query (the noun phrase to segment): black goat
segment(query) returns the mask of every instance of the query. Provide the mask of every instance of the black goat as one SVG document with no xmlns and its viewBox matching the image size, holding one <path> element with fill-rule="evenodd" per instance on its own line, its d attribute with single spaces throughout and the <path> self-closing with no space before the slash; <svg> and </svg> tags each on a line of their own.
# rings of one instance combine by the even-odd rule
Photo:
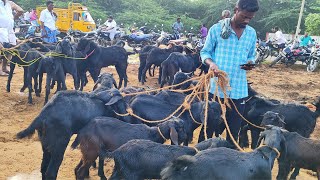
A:
<svg viewBox="0 0 320 180">
<path fill-rule="evenodd" d="M 318 180 L 320 177 L 320 150 L 319 152 L 320 144 L 320 140 L 314 140 L 303 137 L 299 134 L 295 132 L 289 132 L 279 127 L 272 126 L 268 126 L 267 130 L 261 133 L 261 138 L 265 137 L 269 133 L 276 133 L 281 135 L 280 139 L 284 139 L 285 149 L 281 151 L 281 155 L 279 161 L 279 171 L 276 179 L 281 179 L 286 180 L 291 169 L 291 164 L 295 167 L 299 167 L 303 168 L 317 172 Z M 291 176 L 291 178 L 296 178 Z"/>
<path fill-rule="evenodd" d="M 129 53 L 122 47 L 118 46 L 104 47 L 99 46 L 92 41 L 84 38 L 81 38 L 77 46 L 76 50 L 81 52 L 87 55 L 85 60 L 79 66 L 81 81 L 85 81 L 85 75 L 86 71 L 89 71 L 95 83 L 96 82 L 100 73 L 102 67 L 106 67 L 111 65 L 115 65 L 115 67 L 119 76 L 119 83 L 118 88 L 121 88 L 123 80 L 125 88 L 127 86 L 128 78 L 127 76 L 128 56 Z"/>
<path fill-rule="evenodd" d="M 180 70 L 183 72 L 188 73 L 193 72 L 198 68 L 201 66 L 201 62 L 200 57 L 198 53 L 185 55 L 181 53 L 176 52 L 172 52 L 166 60 L 161 63 L 162 73 L 161 82 L 161 86 L 162 88 L 167 81 L 171 86 L 174 78 L 174 75 Z"/>
<path fill-rule="evenodd" d="M 178 118 L 173 118 L 165 122 L 159 124 L 158 127 L 149 127 L 145 125 L 141 124 L 130 124 L 111 117 L 97 117 L 91 121 L 79 132 L 77 137 L 72 145 L 74 149 L 79 143 L 82 154 L 82 159 L 78 165 L 75 170 L 77 179 L 84 179 L 86 173 L 91 165 L 96 159 L 99 155 L 102 150 L 109 151 L 113 151 L 130 140 L 137 139 L 144 139 L 149 140 L 160 143 L 164 143 L 167 139 L 171 139 L 171 141 L 178 145 L 183 142 L 186 138 L 186 134 L 184 128 L 184 121 Z M 101 168 L 99 175 L 101 178 L 105 178 L 102 168 L 99 165 L 99 171 Z"/>
<path fill-rule="evenodd" d="M 113 79 L 113 74 L 111 73 L 103 73 L 98 76 L 98 79 L 95 84 L 93 88 L 94 93 L 103 92 L 101 91 L 107 90 L 113 88 L 113 85 L 116 89 L 117 87 L 117 85 L 114 78 Z"/>
<path fill-rule="evenodd" d="M 271 101 L 261 98 L 255 95 L 251 96 L 249 94 L 250 98 L 246 103 L 244 117 L 253 123 L 253 124 L 260 125 L 262 121 L 263 115 L 268 111 L 272 111 L 278 113 L 283 116 L 286 124 L 293 124 L 287 127 L 289 131 L 293 131 L 297 132 L 303 136 L 308 138 L 315 128 L 316 120 L 320 115 L 320 98 L 315 104 L 316 108 L 316 112 L 313 112 L 306 107 L 306 106 L 294 104 L 276 104 Z M 256 147 L 258 138 L 259 136 L 260 130 L 249 125 L 251 131 L 252 141 L 251 147 L 253 148 Z M 241 144 L 248 144 L 242 141 L 247 141 L 247 137 L 243 137 L 246 133 L 240 131 L 241 137 L 240 135 Z M 246 129 L 242 129 L 241 131 L 246 131 Z"/>
<path fill-rule="evenodd" d="M 108 110 L 108 107 L 105 106 L 105 102 L 114 101 L 112 96 L 104 96 L 104 102 L 103 102 L 96 98 L 96 93 L 83 93 L 79 91 L 60 91 L 52 97 L 49 101 L 43 108 L 40 113 L 29 126 L 29 127 L 17 134 L 18 139 L 24 138 L 33 134 L 37 130 L 42 145 L 43 153 L 43 158 L 41 167 L 42 179 L 56 179 L 59 168 L 63 159 L 64 153 L 72 135 L 78 133 L 89 121 L 98 116 L 114 116 L 113 111 Z"/>
<path fill-rule="evenodd" d="M 178 158 L 168 165 L 161 173 L 162 179 L 167 180 L 184 180 L 182 179 L 194 180 L 203 179 L 201 180 L 224 179 L 252 180 L 261 179 L 271 179 L 271 172 L 275 160 L 280 154 L 278 152 L 284 150 L 285 143 L 280 133 L 269 131 L 265 133 L 265 146 L 260 147 L 251 152 L 240 152 L 232 149 L 224 148 L 225 147 L 205 150 L 200 152 L 194 156 L 185 155 Z"/>
<path fill-rule="evenodd" d="M 200 151 L 212 148 L 224 147 L 229 148 L 234 148 L 234 146 L 232 146 L 229 142 L 224 139 L 220 137 L 215 137 L 217 138 L 210 138 L 195 145 L 195 148 L 199 150 Z"/>
<path fill-rule="evenodd" d="M 24 70 L 24 82 L 23 86 L 19 92 L 23 92 L 27 87 L 29 91 L 28 98 L 28 103 L 32 104 L 32 77 L 34 80 L 34 91 L 39 98 L 41 91 L 42 80 L 42 76 L 38 76 L 37 70 L 40 60 L 41 62 L 42 57 L 39 51 L 31 48 L 40 48 L 42 52 L 43 51 L 49 52 L 48 51 L 50 50 L 45 47 L 39 43 L 35 43 L 31 41 L 26 41 L 26 42 L 20 45 L 16 48 L 17 52 L 12 58 L 10 64 L 10 70 L 7 83 L 7 92 L 10 92 L 11 88 L 10 84 L 13 77 L 14 70 L 16 66 L 16 64 L 23 66 Z M 39 77 L 39 81 L 38 82 L 38 77 Z"/>
<path fill-rule="evenodd" d="M 130 106 L 135 114 L 145 119 L 152 120 L 157 120 L 165 118 L 172 113 L 181 105 L 184 99 L 180 98 L 179 95 L 171 96 L 169 94 L 168 98 L 172 98 L 171 100 L 167 101 L 159 95 L 151 96 L 153 95 L 138 95 L 130 102 Z M 190 112 L 186 111 L 182 113 L 181 118 L 185 121 L 186 129 L 188 137 L 189 142 L 191 141 L 193 136 L 193 132 L 198 126 L 204 122 L 204 118 L 205 102 L 196 102 L 191 104 Z M 212 137 L 214 131 L 220 121 L 221 109 L 219 105 L 215 102 L 209 102 L 207 126 L 207 131 L 208 137 Z M 199 142 L 204 141 L 204 128 L 202 127 L 199 137 Z M 136 119 L 132 117 L 131 122 L 134 123 L 140 123 L 140 120 Z M 174 104 L 173 100 L 178 102 L 175 103 L 179 103 L 179 101 L 182 101 L 180 104 Z M 154 123 L 146 123 L 149 125 L 154 125 Z M 186 140 L 185 145 L 189 144 Z M 177 92 L 172 94 L 178 94 Z M 178 114 L 182 111 L 180 111 L 176 114 Z M 162 97 L 164 96 L 162 93 Z"/>
<path fill-rule="evenodd" d="M 148 45 L 146 46 L 144 46 L 139 52 L 139 61 L 140 63 L 138 71 L 138 79 L 140 83 L 141 81 L 141 76 L 142 72 L 145 67 L 146 63 L 146 60 L 149 54 L 152 49 L 156 48 L 156 46 Z M 151 77 L 150 68 L 149 70 L 149 74 Z"/>
<path fill-rule="evenodd" d="M 159 72 L 160 72 L 159 75 L 158 81 L 160 85 L 162 69 L 160 65 L 161 65 L 162 62 L 167 59 L 172 52 L 178 52 L 182 53 L 183 52 L 183 48 L 182 46 L 170 45 L 172 46 L 167 49 L 163 49 L 156 47 L 158 48 L 151 49 L 146 60 L 146 64 L 141 74 L 141 82 L 143 85 L 145 81 L 146 83 L 146 71 L 153 65 L 160 66 Z"/>
</svg>

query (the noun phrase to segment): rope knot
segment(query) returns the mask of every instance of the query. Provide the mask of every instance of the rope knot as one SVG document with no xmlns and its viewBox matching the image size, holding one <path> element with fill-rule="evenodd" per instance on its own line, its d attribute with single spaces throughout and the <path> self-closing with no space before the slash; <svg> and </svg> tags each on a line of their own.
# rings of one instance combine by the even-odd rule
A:
<svg viewBox="0 0 320 180">
<path fill-rule="evenodd" d="M 184 109 L 189 110 L 191 109 L 191 107 L 190 103 L 189 103 L 186 101 L 184 101 L 183 105 Z"/>
<path fill-rule="evenodd" d="M 127 108 L 127 110 L 128 114 L 132 115 L 133 113 L 133 112 L 132 108 Z"/>
</svg>

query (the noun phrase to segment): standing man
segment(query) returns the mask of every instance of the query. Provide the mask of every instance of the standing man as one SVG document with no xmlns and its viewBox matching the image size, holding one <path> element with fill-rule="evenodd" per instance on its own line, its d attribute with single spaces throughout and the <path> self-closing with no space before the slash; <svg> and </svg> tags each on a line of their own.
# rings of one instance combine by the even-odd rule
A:
<svg viewBox="0 0 320 180">
<path fill-rule="evenodd" d="M 42 33 L 43 42 L 48 43 L 56 43 L 57 41 L 57 37 L 56 37 L 58 33 L 56 26 L 57 14 L 53 11 L 54 5 L 52 1 L 46 1 L 47 9 L 42 10 L 40 16 L 39 21 L 40 19 L 40 26 Z"/>
<path fill-rule="evenodd" d="M 310 37 L 306 31 L 305 34 L 302 38 L 301 36 L 300 46 L 302 47 L 306 47 L 310 44 L 308 43 L 313 44 L 313 42 L 311 36 Z"/>
<path fill-rule="evenodd" d="M 275 33 L 275 41 L 277 44 L 279 48 L 280 49 L 286 48 L 285 47 L 286 40 L 282 32 L 279 28 L 279 27 L 276 26 L 274 29 Z"/>
<path fill-rule="evenodd" d="M 104 27 L 105 26 L 107 27 L 103 29 L 104 31 L 109 33 L 110 40 L 113 41 L 114 39 L 115 33 L 116 35 L 116 30 L 117 24 L 113 18 L 114 17 L 110 15 L 108 18 L 108 20 L 104 23 Z"/>
<path fill-rule="evenodd" d="M 231 12 L 228 10 L 223 10 L 222 13 L 221 19 L 230 18 L 231 16 Z"/>
<path fill-rule="evenodd" d="M 14 26 L 14 19 L 16 19 L 23 14 L 23 9 L 12 1 L 4 0 L 0 0 L 0 44 L 1 44 L 0 48 L 8 48 L 9 44 L 14 45 L 16 45 L 17 41 L 16 42 L 16 37 L 13 30 Z M 7 69 L 7 60 L 4 58 L 2 58 L 2 71 L 0 71 L 0 75 L 3 76 L 7 76 L 9 72 Z M 13 16 L 13 10 L 17 12 L 16 13 L 15 16 Z M 10 59 L 10 57 L 7 58 Z"/>
<path fill-rule="evenodd" d="M 180 33 L 182 32 L 183 28 L 183 22 L 182 24 L 181 19 L 182 18 L 178 17 L 176 22 L 172 25 L 173 32 L 177 39 L 180 39 Z"/>
<path fill-rule="evenodd" d="M 201 35 L 201 39 L 202 43 L 204 43 L 208 33 L 208 30 L 205 24 L 202 24 L 200 31 Z"/>
<path fill-rule="evenodd" d="M 252 27 L 248 26 L 249 21 L 253 18 L 259 7 L 257 0 L 238 0 L 234 9 L 234 14 L 228 27 L 222 29 L 223 20 L 212 26 L 209 31 L 205 44 L 201 52 L 201 58 L 203 62 L 209 66 L 212 71 L 217 72 L 219 69 L 227 73 L 230 81 L 231 90 L 227 90 L 227 95 L 231 98 L 239 112 L 243 115 L 245 107 L 245 99 L 248 95 L 248 88 L 246 74 L 246 70 L 250 70 L 250 67 L 246 66 L 239 66 L 242 64 L 251 63 L 255 60 L 256 32 Z M 227 109 L 226 118 L 232 134 L 236 141 L 237 140 L 242 120 L 231 103 L 232 107 L 231 109 Z M 211 81 L 210 95 L 212 99 L 216 86 L 215 88 L 214 77 Z M 220 89 L 217 95 L 222 99 L 224 96 Z M 229 134 L 227 136 L 227 140 L 232 143 Z M 222 31 L 229 31 L 229 33 L 225 33 Z M 223 36 L 223 34 L 227 34 L 227 36 Z"/>
</svg>

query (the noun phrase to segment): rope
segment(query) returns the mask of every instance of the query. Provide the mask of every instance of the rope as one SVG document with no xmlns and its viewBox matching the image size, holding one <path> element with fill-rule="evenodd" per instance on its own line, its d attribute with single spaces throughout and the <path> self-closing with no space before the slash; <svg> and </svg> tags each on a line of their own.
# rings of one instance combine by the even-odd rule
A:
<svg viewBox="0 0 320 180">
<path fill-rule="evenodd" d="M 276 156 L 277 160 L 279 158 L 281 154 L 277 148 L 276 150 L 276 148 L 265 145 L 263 145 L 259 147 L 267 147 L 271 149 L 277 153 L 277 158 Z"/>
<path fill-rule="evenodd" d="M 196 151 L 196 154 L 200 152 L 196 147 L 190 147 Z"/>
<path fill-rule="evenodd" d="M 236 111 L 242 119 L 252 126 L 259 129 L 264 130 L 265 130 L 265 128 L 254 124 L 245 118 L 238 110 L 238 109 L 235 104 L 231 98 L 229 98 L 229 99 L 235 108 Z"/>
<path fill-rule="evenodd" d="M 162 133 L 159 126 L 158 125 L 157 129 L 160 135 L 163 139 L 165 141 L 168 139 L 166 138 L 165 137 Z"/>
</svg>

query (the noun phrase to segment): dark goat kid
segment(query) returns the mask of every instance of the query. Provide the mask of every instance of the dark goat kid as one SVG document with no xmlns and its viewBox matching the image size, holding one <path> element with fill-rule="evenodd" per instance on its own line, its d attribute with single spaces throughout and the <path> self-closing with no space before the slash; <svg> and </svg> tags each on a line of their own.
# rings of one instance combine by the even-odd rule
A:
<svg viewBox="0 0 320 180">
<path fill-rule="evenodd" d="M 135 114 L 145 119 L 150 120 L 158 120 L 163 119 L 167 117 L 175 111 L 182 103 L 184 99 L 180 95 L 185 98 L 185 95 L 180 93 L 170 93 L 165 96 L 162 92 L 161 95 L 138 95 L 130 102 L 130 106 Z M 185 124 L 189 142 L 192 140 L 193 135 L 193 131 L 198 127 L 204 122 L 204 118 L 205 102 L 195 102 L 191 104 L 190 113 L 187 109 L 184 113 L 182 113 L 181 117 L 185 122 Z M 212 137 L 214 131 L 220 121 L 221 109 L 218 103 L 214 102 L 209 102 L 207 126 L 207 133 L 209 138 Z M 204 137 L 203 126 L 199 135 L 199 142 L 204 140 Z M 131 122 L 134 123 L 140 123 L 141 121 L 132 117 Z M 154 123 L 146 123 L 149 125 L 154 125 Z M 165 100 L 169 98 L 172 100 L 167 101 Z M 186 140 L 185 145 L 189 144 Z M 180 110 L 176 115 L 180 114 Z"/>
<path fill-rule="evenodd" d="M 284 140 L 279 132 L 268 132 L 265 136 L 265 146 L 260 147 L 251 152 L 240 152 L 232 149 L 224 148 L 225 147 L 205 150 L 200 152 L 194 156 L 185 155 L 178 158 L 168 165 L 161 173 L 162 179 L 167 180 L 196 180 L 200 179 L 204 180 L 221 179 L 253 180 L 260 179 L 272 179 L 271 171 L 273 167 L 275 159 L 279 156 L 279 151 L 284 150 Z"/>
<path fill-rule="evenodd" d="M 114 65 L 119 76 L 119 83 L 118 88 L 121 88 L 123 80 L 126 88 L 128 80 L 127 74 L 128 58 L 128 52 L 124 48 L 119 46 L 103 47 L 99 46 L 92 41 L 84 38 L 81 38 L 77 46 L 77 51 L 81 51 L 82 53 L 87 55 L 86 60 L 79 64 L 78 64 L 81 81 L 85 82 L 85 75 L 86 71 L 89 71 L 95 83 L 98 79 L 98 76 L 102 68 L 107 66 Z"/>
<path fill-rule="evenodd" d="M 183 155 L 194 155 L 200 150 L 204 150 L 210 148 L 224 147 L 228 147 L 229 145 L 227 141 L 220 138 L 214 138 L 197 144 L 195 148 L 184 146 L 169 145 L 165 145 L 157 143 L 147 140 L 132 140 L 123 145 L 111 153 L 106 153 L 108 158 L 114 158 L 115 164 L 114 169 L 112 175 L 110 179 L 128 179 L 132 180 L 139 179 L 161 179 L 160 173 L 167 163 Z M 199 146 L 203 149 L 198 149 Z"/>
<path fill-rule="evenodd" d="M 33 134 L 37 129 L 43 152 L 43 157 L 41 167 L 42 179 L 56 179 L 58 171 L 63 159 L 64 153 L 72 135 L 78 133 L 89 121 L 98 116 L 113 116 L 106 108 L 105 103 L 95 98 L 92 94 L 79 92 L 80 91 L 60 91 L 52 97 L 46 105 L 42 109 L 40 113 L 29 126 L 29 127 L 17 134 L 18 139 L 24 138 Z"/>
<path fill-rule="evenodd" d="M 114 78 L 113 79 L 113 74 L 111 73 L 103 73 L 98 76 L 98 79 L 95 84 L 93 88 L 93 92 L 96 93 L 106 90 L 108 90 L 114 87 L 117 88 L 116 82 Z"/>
<path fill-rule="evenodd" d="M 276 104 L 268 100 L 266 100 L 255 95 L 251 97 L 246 103 L 244 117 L 253 123 L 253 124 L 260 125 L 262 121 L 263 115 L 268 111 L 272 111 L 278 113 L 284 117 L 284 121 L 286 125 L 287 130 L 297 132 L 303 136 L 308 138 L 315 128 L 316 120 L 320 115 L 320 98 L 315 104 L 316 108 L 316 112 L 313 112 L 304 105 L 290 104 Z M 251 132 L 252 138 L 252 142 L 251 147 L 254 148 L 257 144 L 257 140 L 259 136 L 260 130 L 249 125 Z M 241 141 L 243 141 L 243 136 L 240 136 Z M 242 135 L 245 135 L 245 133 L 241 132 Z M 249 93 L 250 95 L 250 90 Z"/>
<path fill-rule="evenodd" d="M 200 151 L 212 148 L 224 147 L 229 148 L 234 148 L 234 146 L 229 143 L 229 142 L 224 139 L 220 137 L 215 137 L 217 138 L 210 138 L 195 145 L 195 148 L 199 150 Z"/>
<path fill-rule="evenodd" d="M 140 83 L 141 79 L 141 76 L 142 72 L 145 67 L 146 63 L 146 60 L 149 54 L 152 49 L 157 48 L 156 46 L 148 45 L 146 46 L 144 46 L 139 52 L 139 61 L 140 63 L 138 71 L 138 79 Z M 149 74 L 151 77 L 150 72 L 150 68 L 149 70 Z"/>
<path fill-rule="evenodd" d="M 10 70 L 7 83 L 7 92 L 10 92 L 11 88 L 11 82 L 16 64 L 21 65 L 23 66 L 24 70 L 24 82 L 23 86 L 19 92 L 23 92 L 27 87 L 29 91 L 28 96 L 28 103 L 31 104 L 32 102 L 32 77 L 34 80 L 34 91 L 39 98 L 41 92 L 42 78 L 37 72 L 38 65 L 42 58 L 40 52 L 32 48 L 40 48 L 41 51 L 45 51 L 48 52 L 49 50 L 41 44 L 39 43 L 35 43 L 29 40 L 17 47 L 17 49 L 18 53 L 12 57 L 10 64 Z"/>
<path fill-rule="evenodd" d="M 141 82 L 143 85 L 145 81 L 146 83 L 146 71 L 153 65 L 160 66 L 158 82 L 160 85 L 161 79 L 161 77 L 162 69 L 160 65 L 161 65 L 162 62 L 167 59 L 172 52 L 178 52 L 182 53 L 183 51 L 183 47 L 174 45 L 171 44 L 169 48 L 167 49 L 155 48 L 150 51 L 146 60 L 146 64 L 141 74 Z"/>
<path fill-rule="evenodd" d="M 84 179 L 87 172 L 91 165 L 96 159 L 100 154 L 101 150 L 108 151 L 113 151 L 130 140 L 137 139 L 142 139 L 149 140 L 160 143 L 164 143 L 166 139 L 170 139 L 175 144 L 181 144 L 186 138 L 186 134 L 184 128 L 184 121 L 178 118 L 172 118 L 165 122 L 161 123 L 156 127 L 150 127 L 146 125 L 142 124 L 130 124 L 111 117 L 97 117 L 91 121 L 79 132 L 77 137 L 72 145 L 73 149 L 80 143 L 80 149 L 82 153 L 82 159 L 78 165 L 75 170 L 77 179 Z M 103 171 L 99 173 L 100 178 L 105 178 Z M 99 165 L 99 169 L 103 169 Z"/>
<path fill-rule="evenodd" d="M 170 54 L 170 55 L 166 60 L 161 63 L 162 73 L 161 82 L 161 86 L 162 88 L 167 81 L 171 86 L 176 73 L 181 70 L 183 72 L 188 73 L 193 72 L 198 68 L 201 66 L 201 61 L 200 57 L 198 53 L 184 55 L 184 54 L 176 52 L 174 52 Z"/>
<path fill-rule="evenodd" d="M 285 180 L 288 179 L 288 175 L 292 167 L 290 166 L 299 167 L 317 172 L 318 180 L 320 177 L 320 140 L 314 140 L 303 137 L 295 132 L 289 132 L 278 127 L 271 127 L 271 129 L 267 129 L 265 132 L 261 133 L 261 137 L 265 137 L 267 133 L 272 132 L 272 133 L 277 132 L 275 133 L 281 134 L 281 139 L 284 139 L 285 145 L 285 151 L 281 151 L 281 156 L 279 160 L 279 171 L 276 179 L 281 179 Z"/>
</svg>

